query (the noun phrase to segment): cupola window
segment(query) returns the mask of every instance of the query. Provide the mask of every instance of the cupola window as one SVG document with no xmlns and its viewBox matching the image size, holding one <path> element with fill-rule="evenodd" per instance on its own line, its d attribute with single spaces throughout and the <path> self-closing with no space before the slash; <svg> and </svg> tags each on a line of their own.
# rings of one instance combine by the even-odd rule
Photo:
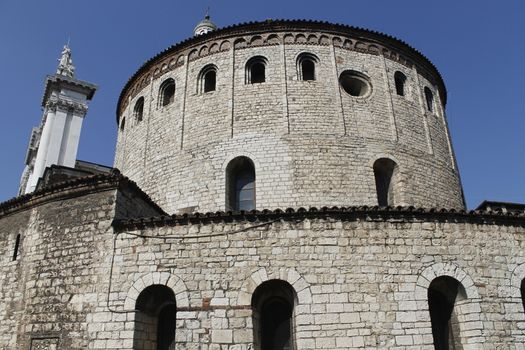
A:
<svg viewBox="0 0 525 350">
<path fill-rule="evenodd" d="M 396 94 L 400 96 L 405 96 L 405 87 L 407 78 L 406 75 L 399 71 L 396 71 L 394 75 Z"/>
<path fill-rule="evenodd" d="M 159 91 L 159 106 L 163 107 L 168 105 L 174 102 L 175 90 L 175 83 L 174 79 L 170 78 L 167 78 L 161 85 Z"/>
<path fill-rule="evenodd" d="M 211 92 L 216 90 L 217 68 L 215 65 L 208 65 L 203 68 L 199 76 L 199 85 L 200 91 L 204 93 Z"/>
<path fill-rule="evenodd" d="M 257 56 L 252 58 L 247 62 L 246 67 L 246 84 L 264 83 L 266 80 L 266 71 L 267 59 L 261 56 Z"/>
<path fill-rule="evenodd" d="M 297 57 L 297 64 L 299 79 L 305 81 L 311 81 L 316 80 L 316 65 L 319 59 L 314 55 L 310 53 L 303 53 Z"/>
</svg>

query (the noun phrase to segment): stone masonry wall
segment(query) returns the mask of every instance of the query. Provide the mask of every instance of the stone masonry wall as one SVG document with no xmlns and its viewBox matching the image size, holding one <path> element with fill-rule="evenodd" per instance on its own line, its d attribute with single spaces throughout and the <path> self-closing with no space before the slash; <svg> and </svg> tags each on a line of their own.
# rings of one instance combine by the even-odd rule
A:
<svg viewBox="0 0 525 350">
<path fill-rule="evenodd" d="M 426 291 L 431 281 L 438 276 L 450 276 L 462 283 L 467 297 L 457 302 L 459 337 L 465 349 L 494 348 L 519 349 L 524 342 L 525 314 L 519 289 L 525 276 L 525 225 L 522 219 L 485 219 L 482 215 L 458 216 L 453 213 L 415 215 L 402 211 L 386 214 L 372 210 L 346 214 L 333 213 L 308 215 L 303 213 L 193 219 L 180 217 L 171 224 L 165 224 L 173 218 L 136 219 L 140 229 L 114 220 L 116 214 L 122 219 L 153 215 L 159 208 L 147 204 L 136 189 L 123 188 L 75 196 L 74 191 L 53 195 L 55 200 L 0 217 L 2 283 L 0 287 L 0 349 L 132 349 L 136 316 L 135 305 L 140 292 L 151 285 L 164 284 L 174 292 L 177 306 L 176 349 L 231 350 L 249 349 L 253 341 L 251 298 L 256 288 L 266 280 L 277 279 L 289 282 L 298 297 L 294 310 L 294 342 L 298 349 L 347 349 L 352 348 L 433 349 Z M 12 261 L 13 245 L 17 232 L 22 236 L 17 261 Z"/>
<path fill-rule="evenodd" d="M 400 175 L 396 205 L 434 207 L 463 208 L 462 193 L 445 119 L 444 111 L 436 84 L 424 68 L 412 62 L 407 64 L 378 53 L 377 45 L 362 50 L 358 39 L 327 35 L 321 32 L 306 34 L 299 30 L 295 32 L 262 33 L 230 37 L 222 42 L 205 42 L 180 53 L 176 67 L 153 77 L 130 99 L 120 118 L 126 118 L 125 130 L 119 131 L 115 164 L 124 174 L 134 180 L 168 212 L 188 211 L 188 207 L 201 212 L 225 210 L 225 169 L 228 162 L 236 156 L 246 156 L 254 160 L 256 171 L 256 206 L 260 209 L 311 206 L 377 205 L 373 167 L 374 160 L 384 156 L 398 163 Z M 367 97 L 352 97 L 339 87 L 338 77 L 345 69 L 358 71 L 370 77 L 373 92 Z M 245 64 L 253 56 L 263 56 L 268 60 L 265 84 L 246 84 Z M 298 78 L 297 56 L 308 52 L 318 58 L 315 81 L 303 81 Z M 217 90 L 203 94 L 199 89 L 199 72 L 211 63 L 217 67 Z M 168 77 L 176 81 L 175 102 L 165 107 L 158 106 L 159 87 Z M 397 70 L 407 75 L 406 96 L 397 96 L 393 76 Z M 145 97 L 144 117 L 140 122 L 132 118 L 136 99 Z M 434 95 L 434 111 L 428 113 L 423 89 L 429 87 Z"/>
<path fill-rule="evenodd" d="M 465 349 L 495 348 L 516 349 L 525 342 L 522 330 L 525 326 L 525 315 L 519 293 L 520 282 L 525 277 L 524 226 L 403 220 L 399 218 L 384 220 L 305 219 L 298 217 L 285 220 L 242 221 L 229 223 L 185 224 L 119 232 L 116 244 L 112 279 L 111 308 L 124 314 L 109 314 L 102 303 L 91 317 L 89 339 L 97 339 L 95 348 L 125 348 L 132 340 L 132 330 L 135 302 L 142 289 L 154 284 L 167 285 L 175 292 L 177 303 L 176 349 L 231 350 L 248 349 L 253 340 L 251 297 L 257 286 L 270 278 L 288 281 L 296 291 L 298 301 L 293 315 L 296 349 L 345 349 L 374 348 L 397 349 L 434 349 L 426 291 L 431 281 L 438 276 L 450 276 L 460 281 L 466 290 L 467 298 L 457 303 L 461 341 Z M 114 333 L 130 335 L 115 343 Z"/>
<path fill-rule="evenodd" d="M 62 198 L 16 212 L 0 218 L 0 250 L 1 254 L 0 299 L 0 349 L 54 350 L 63 349 L 85 349 L 93 345 L 88 336 L 91 320 L 88 315 L 107 299 L 109 272 L 113 231 L 111 224 L 115 217 L 125 219 L 163 214 L 161 210 L 144 201 L 140 193 L 123 188 L 119 191 L 111 189 L 68 199 L 68 194 L 64 193 Z M 13 252 L 17 233 L 21 235 L 17 258 L 13 262 Z"/>
</svg>

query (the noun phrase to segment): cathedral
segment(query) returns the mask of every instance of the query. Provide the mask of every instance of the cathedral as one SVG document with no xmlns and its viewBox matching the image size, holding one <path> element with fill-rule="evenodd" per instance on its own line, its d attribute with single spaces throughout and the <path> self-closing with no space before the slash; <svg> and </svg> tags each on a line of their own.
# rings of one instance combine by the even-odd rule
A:
<svg viewBox="0 0 525 350">
<path fill-rule="evenodd" d="M 65 45 L 56 72 L 45 79 L 42 122 L 31 134 L 18 196 L 0 204 L 0 349 L 58 350 L 75 349 L 207 350 L 420 349 L 525 349 L 525 204 L 484 201 L 476 210 L 467 211 L 446 117 L 447 89 L 439 72 L 429 59 L 406 43 L 387 34 L 340 24 L 302 20 L 267 20 L 217 28 L 208 15 L 194 28 L 194 36 L 165 49 L 144 63 L 126 83 L 116 103 L 117 146 L 113 168 L 76 159 L 83 119 L 88 117 L 88 103 L 95 103 L 96 84 L 77 79 L 71 49 Z"/>
</svg>

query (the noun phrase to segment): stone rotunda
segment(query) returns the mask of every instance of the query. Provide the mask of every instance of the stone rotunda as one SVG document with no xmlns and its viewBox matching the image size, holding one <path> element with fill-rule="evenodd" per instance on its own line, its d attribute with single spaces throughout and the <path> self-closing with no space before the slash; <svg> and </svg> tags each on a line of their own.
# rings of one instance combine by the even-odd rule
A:
<svg viewBox="0 0 525 350">
<path fill-rule="evenodd" d="M 97 86 L 75 79 L 69 50 L 55 75 L 47 79 L 42 124 L 33 130 L 20 195 L 0 204 L 0 348 L 33 350 L 98 349 L 306 350 L 311 349 L 525 349 L 525 205 L 484 201 L 476 211 L 466 211 L 459 174 L 447 124 L 445 83 L 435 66 L 422 54 L 400 40 L 381 33 L 344 25 L 302 20 L 273 20 L 246 23 L 218 29 L 208 16 L 195 27 L 194 36 L 164 50 L 142 65 L 124 86 L 117 103 L 118 134 L 114 168 L 110 168 L 75 159 L 81 122 Z"/>
</svg>

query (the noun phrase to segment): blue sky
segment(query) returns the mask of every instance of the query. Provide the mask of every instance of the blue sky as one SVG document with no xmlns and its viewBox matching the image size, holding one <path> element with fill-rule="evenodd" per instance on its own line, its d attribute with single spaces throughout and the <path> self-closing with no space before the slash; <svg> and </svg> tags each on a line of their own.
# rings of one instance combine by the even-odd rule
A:
<svg viewBox="0 0 525 350">
<path fill-rule="evenodd" d="M 54 73 L 62 46 L 70 38 L 77 78 L 95 83 L 99 86 L 83 126 L 78 158 L 109 165 L 113 163 L 116 134 L 115 109 L 118 96 L 125 83 L 142 63 L 167 47 L 192 35 L 193 26 L 202 18 L 207 5 L 211 7 L 212 20 L 220 27 L 243 22 L 271 18 L 324 20 L 362 27 L 387 33 L 403 40 L 423 53 L 437 66 L 444 78 L 448 91 L 447 116 L 468 205 L 474 209 L 483 199 L 525 203 L 525 38 L 525 0 L 498 1 L 412 1 L 346 0 L 303 1 L 290 0 L 174 1 L 101 0 L 83 1 L 48 0 L 44 1 L 0 0 L 0 100 L 1 104 L 0 161 L 3 170 L 0 185 L 0 202 L 16 195 L 31 128 L 39 124 L 41 117 L 41 100 L 45 75 Z"/>
</svg>

